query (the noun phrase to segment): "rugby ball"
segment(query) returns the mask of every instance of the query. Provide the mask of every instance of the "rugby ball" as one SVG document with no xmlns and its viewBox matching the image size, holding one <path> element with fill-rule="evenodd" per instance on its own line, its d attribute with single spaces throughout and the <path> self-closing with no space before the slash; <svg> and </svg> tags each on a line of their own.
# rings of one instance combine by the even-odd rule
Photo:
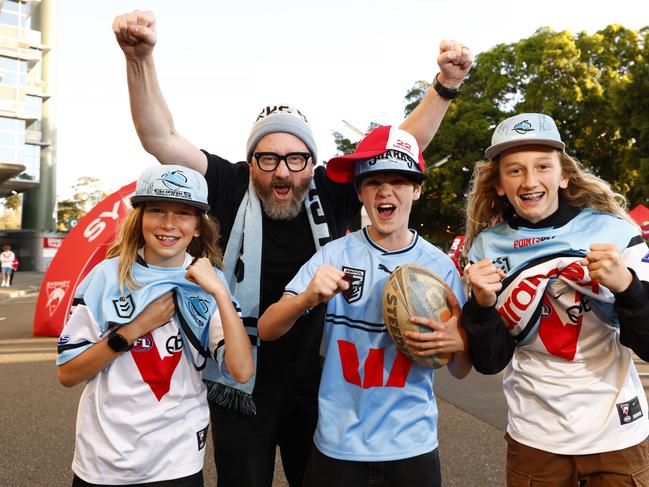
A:
<svg viewBox="0 0 649 487">
<path fill-rule="evenodd" d="M 442 354 L 426 357 L 415 355 L 406 342 L 405 332 L 410 331 L 426 333 L 431 332 L 430 328 L 409 321 L 411 316 L 419 316 L 428 318 L 434 321 L 447 321 L 451 316 L 451 310 L 446 299 L 453 293 L 441 277 L 425 267 L 410 264 L 406 264 L 397 268 L 390 276 L 385 284 L 382 304 L 384 323 L 391 337 L 399 349 L 409 358 L 420 365 L 430 368 L 439 368 L 447 364 L 453 354 Z"/>
</svg>

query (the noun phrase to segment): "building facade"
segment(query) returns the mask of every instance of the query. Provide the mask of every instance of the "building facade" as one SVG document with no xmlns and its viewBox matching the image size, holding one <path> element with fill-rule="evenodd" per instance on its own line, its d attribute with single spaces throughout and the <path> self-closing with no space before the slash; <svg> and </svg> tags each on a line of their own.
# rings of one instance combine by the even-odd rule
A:
<svg viewBox="0 0 649 487">
<path fill-rule="evenodd" d="M 57 0 L 0 0 L 0 198 L 23 193 L 22 230 L 0 232 L 0 238 L 3 242 L 10 243 L 21 259 L 21 270 L 44 270 L 49 263 L 48 255 L 43 249 L 48 237 L 54 237 L 56 228 L 54 211 L 56 199 L 55 173 L 56 163 L 56 129 L 55 104 L 56 78 Z"/>
<path fill-rule="evenodd" d="M 40 187 L 41 177 L 41 152 L 51 146 L 52 141 L 49 133 L 43 131 L 43 108 L 52 95 L 47 90 L 49 72 L 44 67 L 43 58 L 49 53 L 51 46 L 43 42 L 41 29 L 44 18 L 40 10 L 46 6 L 47 1 L 29 1 L 1 0 L 0 5 L 0 198 Z"/>
</svg>

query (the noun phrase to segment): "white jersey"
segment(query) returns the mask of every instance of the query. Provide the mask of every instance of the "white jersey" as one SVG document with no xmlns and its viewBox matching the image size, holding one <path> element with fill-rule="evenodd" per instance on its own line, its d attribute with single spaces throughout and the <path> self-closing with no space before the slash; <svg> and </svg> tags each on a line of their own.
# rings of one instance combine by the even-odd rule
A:
<svg viewBox="0 0 649 487">
<path fill-rule="evenodd" d="M 87 382 L 79 403 L 76 424 L 75 450 L 72 469 L 77 476 L 90 483 L 117 485 L 135 484 L 182 478 L 199 472 L 203 465 L 209 418 L 206 388 L 201 379 L 201 374 L 183 349 L 183 342 L 176 319 L 137 340 L 132 349 L 118 356 L 105 368 Z M 63 330 L 58 344 L 65 343 L 65 351 L 60 348 L 57 364 L 67 362 L 104 338 L 108 332 L 96 322 L 90 308 L 78 303 Z M 213 314 L 210 323 L 210 348 L 221 340 L 223 336 L 219 312 Z M 196 351 L 190 346 L 192 355 Z"/>
<path fill-rule="evenodd" d="M 546 293 L 554 293 L 558 301 L 567 301 L 562 309 L 553 309 L 546 301 L 538 308 L 542 314 L 529 327 L 532 331 L 520 341 L 504 375 L 504 390 L 508 406 L 508 434 L 518 442 L 549 452 L 570 455 L 598 453 L 622 449 L 639 444 L 649 435 L 647 399 L 632 359 L 632 351 L 620 343 L 620 332 L 613 308 L 577 292 L 557 279 L 553 279 Z M 569 267 L 567 277 L 586 285 L 591 283 L 586 270 L 577 264 L 593 243 L 615 243 L 620 248 L 625 264 L 634 270 L 641 280 L 649 280 L 649 250 L 638 235 L 638 230 L 621 218 L 585 209 L 559 228 L 511 228 L 506 222 L 479 233 L 471 249 L 470 257 L 473 262 L 489 257 L 508 274 L 503 286 L 516 279 L 521 281 L 511 295 L 518 308 L 507 303 L 500 310 L 502 316 L 507 319 L 530 305 L 531 290 L 547 275 L 560 275 L 554 263 L 571 258 L 577 262 Z M 511 323 L 510 330 L 514 336 L 516 329 Z"/>
</svg>

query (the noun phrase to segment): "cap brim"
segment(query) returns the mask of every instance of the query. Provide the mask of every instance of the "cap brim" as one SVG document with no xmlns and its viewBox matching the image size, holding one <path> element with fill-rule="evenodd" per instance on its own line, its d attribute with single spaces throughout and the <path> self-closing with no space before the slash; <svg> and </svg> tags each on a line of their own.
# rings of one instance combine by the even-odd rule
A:
<svg viewBox="0 0 649 487">
<path fill-rule="evenodd" d="M 151 202 L 173 202 L 183 204 L 194 207 L 198 208 L 206 212 L 209 211 L 210 207 L 209 205 L 191 200 L 188 200 L 177 198 L 153 197 L 149 196 L 133 196 L 130 200 L 132 207 L 142 203 Z"/>
<path fill-rule="evenodd" d="M 419 184 L 423 183 L 427 178 L 426 174 L 419 172 L 395 169 L 386 169 L 382 170 L 378 170 L 358 175 L 359 180 L 373 175 L 382 173 L 401 174 L 405 176 L 409 179 L 418 183 Z"/>
<path fill-rule="evenodd" d="M 565 150 L 565 143 L 558 141 L 554 141 L 546 139 L 519 139 L 505 142 L 491 146 L 485 152 L 486 159 L 492 160 L 506 150 L 516 147 L 530 145 L 539 145 L 546 146 L 561 150 Z"/>
<path fill-rule="evenodd" d="M 368 159 L 381 154 L 387 151 L 385 149 L 381 150 L 376 150 L 360 152 L 335 157 L 329 160 L 326 165 L 326 176 L 333 181 L 341 183 L 346 183 L 353 182 L 355 178 L 355 169 L 354 164 L 356 160 Z"/>
</svg>

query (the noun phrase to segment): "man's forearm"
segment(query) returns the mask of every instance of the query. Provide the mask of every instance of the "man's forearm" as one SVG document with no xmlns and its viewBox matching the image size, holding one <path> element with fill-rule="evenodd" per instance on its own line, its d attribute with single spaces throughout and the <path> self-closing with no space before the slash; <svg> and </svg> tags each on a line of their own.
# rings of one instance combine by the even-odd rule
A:
<svg viewBox="0 0 649 487">
<path fill-rule="evenodd" d="M 136 132 L 144 149 L 155 157 L 163 164 L 179 164 L 196 170 L 204 174 L 207 167 L 206 157 L 201 151 L 175 131 L 172 115 L 162 93 L 157 77 L 153 55 L 141 58 L 127 58 L 127 75 L 131 113 Z"/>
<path fill-rule="evenodd" d="M 400 128 L 405 130 L 414 136 L 422 152 L 432 140 L 434 136 L 439 128 L 451 101 L 443 98 L 431 87 L 423 99 L 401 124 Z"/>
</svg>

